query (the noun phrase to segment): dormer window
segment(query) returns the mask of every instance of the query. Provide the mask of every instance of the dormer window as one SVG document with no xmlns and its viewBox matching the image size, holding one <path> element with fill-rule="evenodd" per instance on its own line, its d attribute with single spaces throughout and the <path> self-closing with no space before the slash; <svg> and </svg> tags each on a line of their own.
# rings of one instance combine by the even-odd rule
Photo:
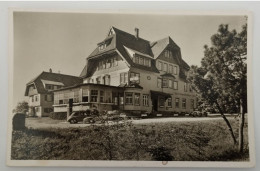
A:
<svg viewBox="0 0 260 171">
<path fill-rule="evenodd" d="M 139 63 L 140 65 L 144 65 L 144 61 L 143 57 L 140 57 L 139 59 Z"/>
<path fill-rule="evenodd" d="M 149 66 L 150 68 L 151 64 L 151 60 L 149 59 L 145 59 L 144 62 L 145 66 Z"/>
<path fill-rule="evenodd" d="M 98 46 L 100 51 L 103 50 L 108 46 L 109 46 L 112 40 L 112 38 L 110 38 L 98 44 Z"/>
<path fill-rule="evenodd" d="M 99 50 L 104 50 L 106 48 L 106 44 L 105 43 L 100 45 L 99 46 Z"/>
<path fill-rule="evenodd" d="M 164 57 L 169 58 L 172 56 L 172 52 L 169 50 L 165 50 L 164 55 Z"/>
<path fill-rule="evenodd" d="M 146 66 L 150 67 L 151 65 L 151 59 L 149 59 L 149 58 L 136 55 L 135 54 L 133 59 L 134 63 Z"/>
</svg>

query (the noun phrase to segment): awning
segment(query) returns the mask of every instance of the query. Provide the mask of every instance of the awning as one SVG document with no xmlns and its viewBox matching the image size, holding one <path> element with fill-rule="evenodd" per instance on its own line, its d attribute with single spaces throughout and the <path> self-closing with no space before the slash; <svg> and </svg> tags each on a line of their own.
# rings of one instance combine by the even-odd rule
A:
<svg viewBox="0 0 260 171">
<path fill-rule="evenodd" d="M 166 99 L 171 97 L 171 94 L 163 92 L 156 91 L 152 91 L 151 89 L 150 93 L 151 91 L 151 96 L 154 97 L 160 96 L 164 96 Z"/>
</svg>

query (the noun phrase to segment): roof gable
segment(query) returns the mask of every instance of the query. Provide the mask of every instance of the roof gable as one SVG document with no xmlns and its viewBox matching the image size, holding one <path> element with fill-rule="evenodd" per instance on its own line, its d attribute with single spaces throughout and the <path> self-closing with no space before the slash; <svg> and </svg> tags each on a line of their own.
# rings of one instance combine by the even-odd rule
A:
<svg viewBox="0 0 260 171">
<path fill-rule="evenodd" d="M 49 84 L 56 83 L 53 85 L 60 84 L 58 85 L 62 85 L 65 87 L 75 85 L 82 83 L 82 79 L 78 77 L 74 76 L 57 73 L 46 72 L 42 72 L 40 75 L 31 81 L 27 83 L 25 95 L 26 97 L 28 94 L 28 86 L 33 83 L 35 83 L 34 84 L 36 88 L 38 93 L 47 93 L 49 92 L 45 89 L 44 84 Z"/>
<path fill-rule="evenodd" d="M 180 49 L 178 45 L 170 38 L 172 37 L 167 36 L 169 37 L 164 38 L 154 42 L 150 43 L 152 52 L 155 59 L 159 57 L 160 55 L 167 47 L 168 46 L 174 49 Z"/>
</svg>

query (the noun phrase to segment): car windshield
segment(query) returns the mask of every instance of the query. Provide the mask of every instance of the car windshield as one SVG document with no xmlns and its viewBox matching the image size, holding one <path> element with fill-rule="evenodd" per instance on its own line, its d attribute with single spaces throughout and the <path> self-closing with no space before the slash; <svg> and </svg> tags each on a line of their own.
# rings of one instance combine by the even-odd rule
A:
<svg viewBox="0 0 260 171">
<path fill-rule="evenodd" d="M 74 113 L 73 116 L 78 116 L 79 114 L 78 113 Z"/>
</svg>

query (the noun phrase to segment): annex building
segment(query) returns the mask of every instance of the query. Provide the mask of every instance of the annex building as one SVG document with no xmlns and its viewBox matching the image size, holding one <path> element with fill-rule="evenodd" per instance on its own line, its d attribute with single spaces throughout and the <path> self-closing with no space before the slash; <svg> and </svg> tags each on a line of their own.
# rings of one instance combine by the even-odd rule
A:
<svg viewBox="0 0 260 171">
<path fill-rule="evenodd" d="M 99 111 L 120 109 L 120 110 L 136 112 L 138 111 L 155 112 L 184 112 L 188 113 L 192 111 L 196 108 L 196 96 L 187 80 L 188 72 L 190 68 L 188 64 L 182 59 L 180 47 L 169 37 L 164 38 L 160 40 L 151 42 L 140 37 L 138 28 L 133 35 L 111 26 L 106 37 L 101 41 L 97 43 L 97 47 L 93 51 L 86 59 L 86 64 L 80 75 L 82 82 L 78 84 L 60 87 L 52 91 L 54 94 L 54 103 L 53 101 L 54 112 L 67 112 L 97 108 Z"/>
<path fill-rule="evenodd" d="M 44 71 L 41 73 L 36 77 L 27 83 L 25 92 L 25 96 L 28 96 L 29 98 L 28 102 L 29 108 L 28 114 L 31 116 L 39 116 L 37 117 L 49 116 L 50 113 L 53 112 L 53 102 L 54 104 L 53 90 L 55 90 L 66 87 L 76 85 L 82 83 L 82 78 L 74 76 L 61 74 L 59 73 L 53 73 L 51 69 L 50 69 L 48 73 Z"/>
</svg>

